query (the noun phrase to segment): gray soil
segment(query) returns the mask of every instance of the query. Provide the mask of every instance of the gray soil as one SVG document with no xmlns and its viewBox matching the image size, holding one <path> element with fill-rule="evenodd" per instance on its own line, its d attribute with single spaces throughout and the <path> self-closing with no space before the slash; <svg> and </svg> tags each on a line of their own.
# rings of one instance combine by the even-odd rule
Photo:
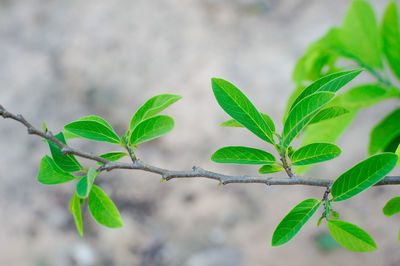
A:
<svg viewBox="0 0 400 266">
<path fill-rule="evenodd" d="M 214 164 L 208 159 L 214 151 L 225 145 L 243 145 L 265 148 L 263 142 L 244 130 L 217 127 L 228 117 L 217 104 L 211 91 L 210 78 L 214 76 L 227 79 L 242 89 L 261 111 L 267 113 L 276 121 L 280 121 L 288 97 L 293 89 L 291 74 L 295 63 L 309 44 L 323 34 L 331 25 L 338 25 L 350 1 L 234 0 L 169 0 L 61 1 L 39 0 L 0 0 L 0 103 L 13 112 L 21 113 L 39 128 L 44 120 L 53 132 L 61 131 L 64 124 L 90 114 L 102 116 L 122 134 L 135 110 L 147 99 L 159 93 L 177 93 L 184 98 L 164 112 L 174 117 L 176 124 L 175 130 L 163 138 L 139 146 L 138 158 L 157 166 L 172 169 L 189 169 L 194 165 L 229 174 L 257 175 L 257 168 Z M 380 250 L 367 254 L 353 253 L 330 244 L 325 224 L 316 228 L 317 214 L 289 244 L 272 249 L 270 242 L 274 228 L 289 210 L 304 198 L 322 198 L 323 189 L 297 186 L 271 187 L 250 184 L 218 186 L 216 182 L 204 179 L 171 181 L 160 184 L 160 176 L 136 171 L 115 171 L 101 174 L 96 181 L 112 198 L 121 211 L 124 227 L 120 229 L 109 229 L 96 224 L 86 209 L 84 213 L 84 238 L 79 238 L 67 205 L 74 189 L 73 183 L 55 186 L 45 186 L 38 183 L 36 177 L 41 157 L 48 152 L 48 146 L 37 137 L 28 136 L 25 129 L 13 121 L 0 120 L 0 265 L 180 265 L 184 266 L 309 265 L 400 265 L 400 245 L 397 240 L 400 217 L 385 218 L 380 210 L 389 198 L 399 194 L 395 187 L 374 188 L 348 201 L 333 205 L 342 218 L 366 229 L 376 240 Z M 357 162 L 365 158 L 369 132 L 373 125 L 398 104 L 389 101 L 360 113 L 355 122 L 338 143 L 344 152 L 341 157 L 310 171 L 307 176 L 333 178 Z M 87 141 L 71 141 L 72 146 L 99 154 L 116 149 L 112 145 Z M 373 4 L 380 15 L 387 1 L 374 0 Z M 369 78 L 366 73 L 353 84 Z M 92 162 L 83 161 L 89 167 Z"/>
</svg>

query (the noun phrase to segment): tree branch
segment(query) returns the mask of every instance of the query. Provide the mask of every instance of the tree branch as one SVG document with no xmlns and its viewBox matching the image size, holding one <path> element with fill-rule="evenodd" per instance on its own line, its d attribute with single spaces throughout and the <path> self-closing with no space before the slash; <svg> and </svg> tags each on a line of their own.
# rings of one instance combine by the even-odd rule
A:
<svg viewBox="0 0 400 266">
<path fill-rule="evenodd" d="M 199 177 L 216 180 L 223 185 L 234 183 L 259 183 L 267 185 L 298 185 L 315 186 L 329 188 L 333 181 L 334 180 L 324 179 L 304 178 L 293 174 L 291 178 L 256 177 L 248 176 L 234 176 L 226 175 L 202 169 L 202 168 L 194 166 L 191 171 L 176 171 L 159 168 L 145 163 L 136 158 L 130 163 L 113 162 L 93 154 L 75 149 L 63 143 L 53 136 L 53 135 L 50 131 L 46 130 L 46 132 L 41 131 L 32 126 L 22 115 L 9 112 L 0 104 L 0 114 L 4 119 L 9 118 L 19 122 L 27 128 L 28 134 L 39 136 L 56 144 L 64 154 L 73 154 L 77 156 L 102 163 L 103 165 L 98 168 L 97 171 L 110 171 L 116 169 L 123 169 L 140 170 L 157 174 L 161 176 L 165 180 L 184 178 L 199 178 Z M 396 185 L 400 184 L 400 176 L 387 176 L 374 186 L 387 185 Z"/>
</svg>

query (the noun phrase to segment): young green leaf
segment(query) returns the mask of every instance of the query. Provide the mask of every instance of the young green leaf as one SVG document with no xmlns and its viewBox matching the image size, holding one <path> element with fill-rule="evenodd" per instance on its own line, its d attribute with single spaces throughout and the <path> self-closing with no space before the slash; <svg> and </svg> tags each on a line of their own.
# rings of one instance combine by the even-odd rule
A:
<svg viewBox="0 0 400 266">
<path fill-rule="evenodd" d="M 395 1 L 392 1 L 387 7 L 383 17 L 383 21 L 381 29 L 381 35 L 383 47 L 383 51 L 392 70 L 395 75 L 400 79 L 400 34 L 398 13 L 397 9 L 397 5 Z"/>
<path fill-rule="evenodd" d="M 213 91 L 217 101 L 223 110 L 242 125 L 248 129 L 257 136 L 265 141 L 273 144 L 274 142 L 272 130 L 265 121 L 255 107 L 245 95 L 236 87 L 232 84 L 222 79 L 212 78 L 212 85 Z"/>
<path fill-rule="evenodd" d="M 291 163 L 294 165 L 304 165 L 313 164 L 333 159 L 337 157 L 342 153 L 339 147 L 333 144 L 327 143 L 314 143 L 302 147 L 296 151 L 291 155 Z"/>
<path fill-rule="evenodd" d="M 340 201 L 348 199 L 356 195 L 366 189 L 372 186 L 378 182 L 386 176 L 395 166 L 398 159 L 397 155 L 390 153 L 383 153 L 376 155 L 372 156 L 354 166 L 336 179 L 331 188 L 331 193 L 333 197 L 333 201 Z"/>
<path fill-rule="evenodd" d="M 129 156 L 129 154 L 124 152 L 111 152 L 100 155 L 99 156 L 110 161 L 117 161 L 122 158 L 126 156 Z M 102 165 L 104 164 L 100 162 L 96 162 L 98 163 L 97 164 Z"/>
<path fill-rule="evenodd" d="M 350 112 L 346 109 L 340 106 L 330 106 L 332 107 L 327 107 L 318 112 L 314 118 L 310 121 L 309 125 L 312 124 L 320 122 L 326 120 L 331 119 L 348 113 Z"/>
<path fill-rule="evenodd" d="M 395 152 L 399 158 L 398 160 L 397 165 L 400 166 L 400 144 L 399 144 Z"/>
<path fill-rule="evenodd" d="M 68 172 L 76 172 L 80 171 L 83 168 L 80 164 L 76 159 L 75 156 L 71 154 L 65 155 L 61 152 L 61 150 L 57 145 L 52 142 L 47 140 L 52 156 L 54 161 L 63 171 Z M 64 136 L 62 132 L 60 132 L 60 133 L 54 136 L 56 138 L 63 143 L 66 144 L 66 142 Z"/>
<path fill-rule="evenodd" d="M 297 104 L 290 112 L 284 124 L 283 133 L 283 145 L 286 149 L 293 140 L 300 132 L 313 118 L 335 95 L 334 93 L 330 92 L 317 92 L 313 94 L 306 97 Z"/>
<path fill-rule="evenodd" d="M 227 127 L 244 127 L 244 126 L 240 124 L 240 123 L 233 119 L 226 121 L 220 124 L 220 126 Z M 266 114 L 260 113 L 262 117 L 267 124 L 270 129 L 274 132 L 275 130 L 275 126 L 273 120 Z"/>
<path fill-rule="evenodd" d="M 272 241 L 272 246 L 279 246 L 284 244 L 288 242 L 297 234 L 304 224 L 308 221 L 318 208 L 322 202 L 316 199 L 310 198 L 312 199 L 307 199 L 303 201 L 293 208 L 283 219 L 279 224 L 275 230 L 273 234 Z"/>
<path fill-rule="evenodd" d="M 165 109 L 169 106 L 177 101 L 183 97 L 179 95 L 167 94 L 161 94 L 153 97 L 146 101 L 137 111 L 133 116 L 130 123 L 130 131 L 133 132 L 133 131 L 137 125 L 141 123 L 143 121 L 152 117 L 156 115 Z"/>
<path fill-rule="evenodd" d="M 91 166 L 86 176 L 82 177 L 78 183 L 76 185 L 76 194 L 81 198 L 87 198 L 90 192 L 95 178 L 98 174 L 94 168 L 92 167 Z"/>
<path fill-rule="evenodd" d="M 82 216 L 80 200 L 80 199 L 75 192 L 69 203 L 69 210 L 72 215 L 73 215 L 76 227 L 78 232 L 81 237 L 83 237 L 83 227 Z"/>
<path fill-rule="evenodd" d="M 81 137 L 96 141 L 100 141 L 118 144 L 122 142 L 113 129 L 103 118 L 96 116 L 88 116 L 80 119 L 74 122 L 68 124 L 63 127 L 70 132 Z"/>
<path fill-rule="evenodd" d="M 344 221 L 327 219 L 328 230 L 334 239 L 340 244 L 347 249 L 358 252 L 368 252 L 376 250 L 377 246 L 372 238 L 369 234 L 359 227 L 353 224 Z"/>
<path fill-rule="evenodd" d="M 42 159 L 40 165 L 38 176 L 38 181 L 43 184 L 50 185 L 63 183 L 68 182 L 76 178 L 76 177 L 66 172 L 59 168 L 52 158 L 48 157 L 50 156 L 45 155 Z"/>
<path fill-rule="evenodd" d="M 163 115 L 158 115 L 160 116 L 155 116 L 144 121 L 137 125 L 131 135 L 129 143 L 132 145 L 136 145 L 162 136 L 166 134 L 172 130 L 174 126 L 174 121 L 171 117 Z"/>
<path fill-rule="evenodd" d="M 211 160 L 217 163 L 223 163 L 244 164 L 271 164 L 276 161 L 275 157 L 271 154 L 265 151 L 253 148 L 240 146 L 228 146 L 230 147 L 225 147 L 218 150 L 211 156 Z"/>
<path fill-rule="evenodd" d="M 400 213 L 400 197 L 395 197 L 391 199 L 384 205 L 383 212 L 385 216 L 389 217 L 395 214 Z"/>
<path fill-rule="evenodd" d="M 371 132 L 370 142 L 369 147 L 369 153 L 374 154 L 379 151 L 384 150 L 393 139 L 397 138 L 400 134 L 400 107 L 387 116 L 379 123 L 375 126 Z"/>
<path fill-rule="evenodd" d="M 101 190 L 97 185 L 93 185 L 91 190 L 89 196 L 88 204 L 90 212 L 96 221 L 101 224 L 108 227 L 113 228 L 117 228 L 123 226 L 119 211 L 115 205 L 105 192 Z"/>
<path fill-rule="evenodd" d="M 268 164 L 270 165 L 264 165 L 260 168 L 258 172 L 261 174 L 267 174 L 279 172 L 284 171 L 284 170 L 285 169 L 280 166 L 272 164 Z"/>
<path fill-rule="evenodd" d="M 314 82 L 303 90 L 293 103 L 290 109 L 291 110 L 302 100 L 308 96 L 317 92 L 336 92 L 352 80 L 364 70 L 361 69 L 357 69 L 355 70 L 345 71 L 331 74 L 323 77 Z"/>
</svg>

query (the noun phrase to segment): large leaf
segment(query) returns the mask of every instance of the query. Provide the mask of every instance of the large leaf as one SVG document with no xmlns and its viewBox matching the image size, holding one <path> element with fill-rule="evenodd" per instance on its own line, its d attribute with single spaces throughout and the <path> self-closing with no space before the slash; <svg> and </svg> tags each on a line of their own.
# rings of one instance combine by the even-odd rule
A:
<svg viewBox="0 0 400 266">
<path fill-rule="evenodd" d="M 395 75 L 400 79 L 400 34 L 398 13 L 397 8 L 397 4 L 393 0 L 387 7 L 383 17 L 383 21 L 381 29 L 381 34 L 383 49 L 383 51 L 392 70 Z"/>
<path fill-rule="evenodd" d="M 328 230 L 334 239 L 340 244 L 347 249 L 354 251 L 361 252 L 368 252 L 376 250 L 377 246 L 372 238 L 369 234 L 359 227 L 353 224 L 344 221 L 327 219 Z"/>
<path fill-rule="evenodd" d="M 304 224 L 308 221 L 318 208 L 322 202 L 316 199 L 310 198 L 312 199 L 307 199 L 303 201 L 293 208 L 283 219 L 279 224 L 275 230 L 273 234 L 272 241 L 272 246 L 277 246 L 282 245 L 288 242 L 297 234 Z"/>
<path fill-rule="evenodd" d="M 284 168 L 278 165 L 270 164 L 266 165 L 264 165 L 257 171 L 261 174 L 267 174 L 279 172 L 284 171 Z"/>
<path fill-rule="evenodd" d="M 68 124 L 63 127 L 70 132 L 81 137 L 96 141 L 100 141 L 114 143 L 118 144 L 122 141 L 120 139 L 113 129 L 103 118 L 96 116 L 88 116 L 80 119 L 74 122 Z"/>
<path fill-rule="evenodd" d="M 100 155 L 99 156 L 110 161 L 117 161 L 122 158 L 126 156 L 129 156 L 129 154 L 124 152 L 111 152 Z M 97 164 L 101 165 L 104 163 L 98 162 L 97 163 Z"/>
<path fill-rule="evenodd" d="M 177 101 L 183 97 L 179 95 L 167 94 L 161 94 L 151 98 L 142 105 L 133 116 L 130 123 L 130 131 L 132 132 L 138 124 L 147 119 L 152 117 L 156 115 L 165 109 L 169 106 Z"/>
<path fill-rule="evenodd" d="M 333 159 L 337 157 L 342 153 L 339 147 L 333 144 L 327 143 L 314 143 L 302 147 L 293 153 L 290 158 L 293 165 L 304 165 L 313 164 Z"/>
<path fill-rule="evenodd" d="M 123 226 L 120 214 L 117 208 L 110 198 L 109 198 L 105 192 L 101 190 L 97 185 L 93 185 L 91 190 L 89 196 L 88 204 L 90 212 L 97 222 L 105 226 L 112 228 L 117 228 Z"/>
<path fill-rule="evenodd" d="M 320 122 L 326 120 L 334 118 L 348 113 L 350 112 L 346 109 L 340 106 L 330 106 L 332 107 L 327 107 L 318 112 L 314 118 L 309 122 L 309 125 L 312 124 Z"/>
<path fill-rule="evenodd" d="M 76 186 L 76 191 L 77 195 L 81 198 L 87 198 L 90 192 L 95 178 L 98 174 L 94 168 L 92 167 L 91 166 L 86 176 L 82 177 Z"/>
<path fill-rule="evenodd" d="M 172 130 L 174 126 L 174 121 L 171 117 L 163 115 L 158 115 L 160 116 L 155 116 L 144 121 L 137 125 L 131 135 L 129 143 L 135 145 L 160 137 L 166 134 Z"/>
<path fill-rule="evenodd" d="M 390 153 L 381 153 L 383 154 L 374 155 L 359 163 L 338 177 L 332 185 L 331 189 L 331 193 L 333 197 L 333 201 L 340 201 L 348 199 L 356 195 L 366 189 L 372 186 L 378 182 L 386 176 L 395 166 L 398 159 L 397 155 Z"/>
<path fill-rule="evenodd" d="M 240 146 L 228 146 L 218 150 L 211 156 L 211 160 L 218 163 L 222 163 L 245 164 L 256 164 L 254 165 L 263 164 L 271 164 L 276 161 L 275 157 L 271 154 L 265 151 L 253 148 Z"/>
<path fill-rule="evenodd" d="M 314 82 L 303 90 L 302 92 L 296 99 L 293 103 L 290 109 L 291 111 L 295 107 L 297 103 L 298 103 L 306 97 L 316 92 L 336 92 L 352 80 L 364 70 L 361 69 L 357 69 L 355 70 L 345 71 L 332 74 L 325 76 Z"/>
<path fill-rule="evenodd" d="M 332 49 L 344 56 L 349 58 L 354 59 L 360 63 L 360 65 L 370 68 L 382 68 L 382 63 L 380 41 L 379 31 L 375 15 L 371 5 L 371 4 L 366 1 L 356 0 L 352 2 L 352 3 L 344 19 L 343 27 L 337 30 L 332 36 L 330 44 Z"/>
<path fill-rule="evenodd" d="M 369 148 L 369 153 L 374 154 L 385 149 L 390 143 L 394 139 L 400 136 L 400 107 L 387 116 L 379 123 L 375 126 L 371 132 Z M 398 142 L 396 146 L 397 148 Z"/>
<path fill-rule="evenodd" d="M 274 143 L 273 137 L 272 130 L 264 120 L 261 115 L 255 107 L 245 95 L 236 87 L 232 84 L 222 79 L 212 78 L 212 85 L 213 91 L 217 101 L 223 110 L 233 118 L 257 136 L 265 141 L 270 143 Z"/>
<path fill-rule="evenodd" d="M 335 95 L 334 93 L 330 92 L 317 92 L 313 94 L 306 97 L 299 102 L 290 112 L 284 124 L 283 133 L 283 145 L 286 149 L 293 140 L 300 132 L 313 118 Z"/>
<path fill-rule="evenodd" d="M 384 205 L 383 212 L 385 216 L 389 217 L 395 214 L 400 213 L 400 197 L 395 197 L 391 199 Z"/>
<path fill-rule="evenodd" d="M 68 182 L 76 178 L 76 177 L 66 172 L 59 168 L 52 158 L 48 157 L 50 156 L 45 155 L 42 159 L 40 164 L 38 176 L 38 181 L 43 184 L 50 185 L 63 183 Z"/>
<path fill-rule="evenodd" d="M 227 127 L 244 127 L 244 126 L 235 120 L 233 119 L 229 120 L 228 120 L 220 124 L 220 126 Z M 266 114 L 261 113 L 261 115 L 264 120 L 268 125 L 268 126 L 274 133 L 275 129 L 275 126 L 273 120 Z"/>
<path fill-rule="evenodd" d="M 76 159 L 74 155 L 70 154 L 68 155 L 64 155 L 61 151 L 61 150 L 57 145 L 50 141 L 47 141 L 54 161 L 63 171 L 70 172 L 76 172 L 82 170 L 83 168 L 80 164 Z M 66 144 L 66 142 L 64 136 L 62 132 L 60 132 L 60 133 L 54 136 L 56 138 L 63 143 Z"/>
<path fill-rule="evenodd" d="M 69 210 L 72 215 L 73 215 L 75 223 L 77 230 L 81 237 L 83 237 L 83 227 L 82 216 L 80 199 L 77 195 L 75 192 L 69 203 Z"/>
</svg>

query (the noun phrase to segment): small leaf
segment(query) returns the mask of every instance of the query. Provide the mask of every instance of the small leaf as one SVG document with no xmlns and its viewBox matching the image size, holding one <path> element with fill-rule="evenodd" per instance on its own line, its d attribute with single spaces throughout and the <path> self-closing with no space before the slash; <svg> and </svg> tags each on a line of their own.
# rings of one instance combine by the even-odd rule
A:
<svg viewBox="0 0 400 266">
<path fill-rule="evenodd" d="M 161 94 L 153 97 L 146 101 L 137 111 L 133 116 L 130 123 L 130 131 L 133 132 L 137 125 L 141 123 L 141 122 L 150 118 L 156 115 L 165 109 L 169 106 L 177 101 L 183 97 L 179 95 L 167 94 Z"/>
<path fill-rule="evenodd" d="M 364 70 L 361 69 L 357 69 L 355 70 L 345 71 L 332 74 L 323 77 L 314 82 L 303 90 L 293 103 L 290 109 L 291 110 L 302 100 L 307 97 L 317 92 L 336 92 L 352 80 Z"/>
<path fill-rule="evenodd" d="M 265 165 L 260 168 L 259 171 L 260 174 L 266 174 L 278 172 L 285 171 L 283 170 L 285 169 L 280 166 L 271 164 L 269 165 Z"/>
<path fill-rule="evenodd" d="M 276 161 L 275 157 L 271 154 L 265 151 L 253 148 L 246 147 L 240 146 L 228 146 L 230 147 L 225 147 L 218 150 L 211 156 L 211 160 L 218 163 L 223 163 L 244 164 L 271 164 Z"/>
<path fill-rule="evenodd" d="M 240 124 L 240 123 L 233 119 L 226 121 L 220 124 L 220 126 L 227 127 L 244 127 L 244 126 Z M 268 125 L 270 129 L 274 132 L 275 130 L 275 126 L 273 120 L 266 114 L 261 113 L 261 115 L 264 120 Z"/>
<path fill-rule="evenodd" d="M 74 122 L 68 124 L 63 127 L 70 132 L 81 137 L 96 141 L 100 141 L 118 144 L 120 144 L 121 140 L 112 128 L 103 118 L 96 116 L 88 116 L 80 119 Z"/>
<path fill-rule="evenodd" d="M 386 203 L 386 204 L 383 209 L 383 212 L 385 216 L 389 217 L 395 214 L 400 213 L 400 197 L 395 197 L 391 199 Z"/>
<path fill-rule="evenodd" d="M 383 21 L 381 31 L 381 35 L 383 47 L 383 51 L 394 74 L 400 79 L 400 37 L 399 20 L 396 2 L 392 1 L 387 7 L 383 17 Z"/>
<path fill-rule="evenodd" d="M 111 152 L 100 155 L 99 156 L 110 161 L 117 161 L 122 158 L 126 156 L 129 156 L 129 154 L 124 152 Z M 98 163 L 97 164 L 102 165 L 104 164 L 100 162 L 96 162 Z"/>
<path fill-rule="evenodd" d="M 47 140 L 52 156 L 54 161 L 63 171 L 68 172 L 76 172 L 81 171 L 83 167 L 80 164 L 76 159 L 74 155 L 64 155 L 61 151 L 61 150 L 57 145 L 52 142 Z M 64 136 L 62 132 L 54 136 L 57 139 L 63 143 L 66 144 L 66 142 Z"/>
<path fill-rule="evenodd" d="M 43 184 L 49 185 L 65 183 L 75 179 L 76 177 L 66 172 L 59 168 L 53 160 L 49 156 L 45 155 L 42 159 L 40 165 L 38 176 L 38 181 Z"/>
<path fill-rule="evenodd" d="M 371 132 L 370 142 L 369 147 L 369 153 L 374 154 L 380 151 L 385 149 L 393 139 L 397 138 L 400 134 L 400 107 L 385 117 L 384 119 L 375 126 Z"/>
<path fill-rule="evenodd" d="M 317 92 L 313 94 L 306 97 L 297 104 L 290 112 L 284 124 L 283 135 L 283 146 L 288 147 L 293 140 L 300 132 L 325 105 L 336 95 L 331 92 Z"/>
<path fill-rule="evenodd" d="M 88 204 L 90 212 L 96 221 L 101 224 L 107 227 L 114 228 L 122 227 L 123 226 L 119 211 L 115 205 L 105 192 L 101 190 L 98 186 L 94 185 L 91 190 L 89 196 Z"/>
<path fill-rule="evenodd" d="M 400 144 L 399 144 L 395 152 L 399 158 L 398 160 L 397 165 L 400 166 Z"/>
<path fill-rule="evenodd" d="M 293 165 L 304 165 L 313 164 L 333 159 L 339 156 L 341 152 L 340 148 L 333 144 L 327 143 L 314 143 L 302 147 L 293 153 L 291 157 L 291 161 Z"/>
<path fill-rule="evenodd" d="M 81 208 L 80 199 L 77 195 L 75 192 L 69 203 L 69 210 L 72 215 L 73 215 L 76 227 L 77 230 L 80 236 L 83 237 L 83 226 Z"/>
<path fill-rule="evenodd" d="M 340 106 L 330 106 L 332 107 L 327 107 L 318 112 L 315 117 L 311 120 L 309 124 L 311 124 L 318 123 L 318 122 L 330 119 L 349 113 L 350 112 L 346 109 Z"/>
<path fill-rule="evenodd" d="M 340 201 L 348 199 L 356 195 L 366 189 L 372 186 L 378 182 L 386 176 L 395 166 L 398 159 L 397 155 L 390 153 L 384 153 L 372 156 L 354 166 L 337 178 L 333 184 L 332 183 L 331 193 L 333 197 L 333 201 Z"/>
<path fill-rule="evenodd" d="M 377 246 L 372 238 L 369 234 L 359 227 L 353 224 L 344 221 L 327 219 L 328 230 L 334 239 L 340 244 L 347 249 L 358 252 L 368 252 L 376 250 Z"/>
<path fill-rule="evenodd" d="M 138 125 L 136 127 L 132 133 L 129 144 L 135 145 L 160 137 L 166 134 L 172 130 L 174 126 L 174 121 L 171 117 L 163 115 L 159 115 L 148 119 L 142 122 Z"/>
<path fill-rule="evenodd" d="M 336 211 L 331 211 L 331 215 L 333 219 L 338 219 L 339 217 L 339 213 Z"/>
<path fill-rule="evenodd" d="M 272 241 L 272 246 L 279 246 L 284 244 L 290 241 L 300 230 L 307 221 L 308 221 L 318 208 L 322 201 L 315 199 L 311 199 L 307 199 L 303 201 L 293 208 L 283 219 L 279 224 L 275 230 L 273 234 Z"/>
<path fill-rule="evenodd" d="M 87 198 L 90 192 L 95 178 L 98 174 L 94 168 L 92 167 L 91 166 L 86 176 L 82 177 L 78 183 L 76 185 L 76 192 L 79 197 L 85 199 L 83 198 Z"/>
<path fill-rule="evenodd" d="M 222 79 L 212 78 L 212 86 L 214 94 L 219 104 L 224 111 L 241 124 L 257 136 L 265 141 L 273 144 L 274 142 L 272 130 L 265 121 L 255 107 L 245 95 L 236 87 L 232 84 Z"/>
</svg>

